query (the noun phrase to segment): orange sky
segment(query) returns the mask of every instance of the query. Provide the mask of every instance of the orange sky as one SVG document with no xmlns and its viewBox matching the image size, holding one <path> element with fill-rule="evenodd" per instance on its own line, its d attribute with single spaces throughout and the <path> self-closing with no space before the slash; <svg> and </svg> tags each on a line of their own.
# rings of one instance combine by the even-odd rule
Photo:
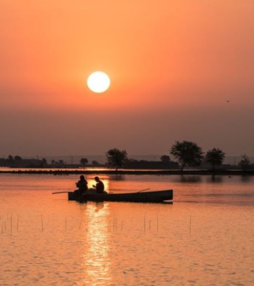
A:
<svg viewBox="0 0 254 286">
<path fill-rule="evenodd" d="M 227 154 L 236 155 L 247 153 L 254 156 L 254 135 L 250 134 L 252 130 L 254 99 L 253 93 L 254 89 L 254 2 L 250 0 L 210 1 L 196 0 L 156 0 L 144 1 L 95 0 L 91 1 L 77 0 L 68 1 L 0 0 L 0 127 L 4 138 L 0 144 L 0 155 L 24 153 L 20 155 L 49 154 L 103 154 L 111 147 L 125 148 L 130 154 L 165 154 L 175 140 L 193 140 L 206 150 L 213 147 L 223 148 Z M 86 77 L 95 70 L 104 70 L 111 78 L 112 86 L 105 94 L 95 95 L 86 88 Z M 44 143 L 48 135 L 52 142 Z"/>
</svg>

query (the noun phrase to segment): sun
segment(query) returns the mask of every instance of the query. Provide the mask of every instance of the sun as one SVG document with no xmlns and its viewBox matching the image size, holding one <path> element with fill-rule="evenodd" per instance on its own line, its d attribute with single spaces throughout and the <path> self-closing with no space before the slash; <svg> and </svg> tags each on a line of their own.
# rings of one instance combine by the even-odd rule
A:
<svg viewBox="0 0 254 286">
<path fill-rule="evenodd" d="M 89 75 L 87 82 L 88 88 L 92 91 L 96 93 L 102 93 L 106 91 L 109 88 L 110 84 L 110 80 L 109 76 L 105 73 L 101 71 L 96 71 Z"/>
</svg>

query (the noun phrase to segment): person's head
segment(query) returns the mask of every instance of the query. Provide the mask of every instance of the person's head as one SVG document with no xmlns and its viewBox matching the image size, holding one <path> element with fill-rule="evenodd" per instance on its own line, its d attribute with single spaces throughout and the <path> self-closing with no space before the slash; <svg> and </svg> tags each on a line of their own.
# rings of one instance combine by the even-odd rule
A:
<svg viewBox="0 0 254 286">
<path fill-rule="evenodd" d="M 85 179 L 84 175 L 81 175 L 80 178 L 81 181 L 84 181 Z"/>
<path fill-rule="evenodd" d="M 94 179 L 97 183 L 98 182 L 100 181 L 99 177 L 96 176 Z"/>
</svg>

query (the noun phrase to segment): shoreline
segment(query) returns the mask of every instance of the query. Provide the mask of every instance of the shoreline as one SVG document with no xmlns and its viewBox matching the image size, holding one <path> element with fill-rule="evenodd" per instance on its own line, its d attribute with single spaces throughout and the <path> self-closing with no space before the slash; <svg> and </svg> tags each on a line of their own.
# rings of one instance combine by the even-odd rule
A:
<svg viewBox="0 0 254 286">
<path fill-rule="evenodd" d="M 247 171 L 237 170 L 218 170 L 214 171 L 208 170 L 183 170 L 185 171 L 177 170 L 130 170 L 124 169 L 126 170 L 121 170 L 117 171 L 113 170 L 0 170 L 0 175 L 3 174 L 37 174 L 60 175 L 73 175 L 73 174 L 77 175 L 82 174 L 87 175 L 91 174 L 102 175 L 235 175 L 254 176 L 254 170 Z"/>
</svg>

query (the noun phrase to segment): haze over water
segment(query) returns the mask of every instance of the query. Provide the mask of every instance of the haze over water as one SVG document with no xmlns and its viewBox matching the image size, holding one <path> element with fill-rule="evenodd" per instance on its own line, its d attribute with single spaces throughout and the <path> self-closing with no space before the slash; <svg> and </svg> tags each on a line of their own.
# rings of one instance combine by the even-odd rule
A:
<svg viewBox="0 0 254 286">
<path fill-rule="evenodd" d="M 5 157 L 10 154 L 24 156 L 96 154 L 104 154 L 111 148 L 126 149 L 129 154 L 166 154 L 175 141 L 189 140 L 196 142 L 206 151 L 214 147 L 222 148 L 228 156 L 239 156 L 245 153 L 254 157 L 254 138 L 252 130 L 254 99 L 254 63 L 254 7 L 253 0 L 210 1 L 170 0 L 131 0 L 125 1 L 113 0 L 107 1 L 53 0 L 36 1 L 26 0 L 0 0 L 0 128 L 1 132 L 0 155 Z M 111 80 L 111 85 L 108 91 L 100 95 L 95 95 L 86 86 L 86 79 L 93 71 L 102 70 L 108 74 Z"/>
<path fill-rule="evenodd" d="M 208 285 L 254 285 L 254 221 L 254 177 L 202 176 L 102 176 L 107 189 L 113 192 L 137 191 L 147 188 L 154 190 L 174 188 L 174 204 L 104 203 L 99 204 L 93 203 L 81 204 L 67 201 L 67 194 L 51 195 L 52 192 L 73 190 L 77 176 L 26 175 L 1 174 L 0 197 L 0 238 L 1 244 L 0 259 L 2 263 L 0 273 L 0 285 Z M 93 184 L 92 176 L 87 176 L 89 185 Z"/>
</svg>

